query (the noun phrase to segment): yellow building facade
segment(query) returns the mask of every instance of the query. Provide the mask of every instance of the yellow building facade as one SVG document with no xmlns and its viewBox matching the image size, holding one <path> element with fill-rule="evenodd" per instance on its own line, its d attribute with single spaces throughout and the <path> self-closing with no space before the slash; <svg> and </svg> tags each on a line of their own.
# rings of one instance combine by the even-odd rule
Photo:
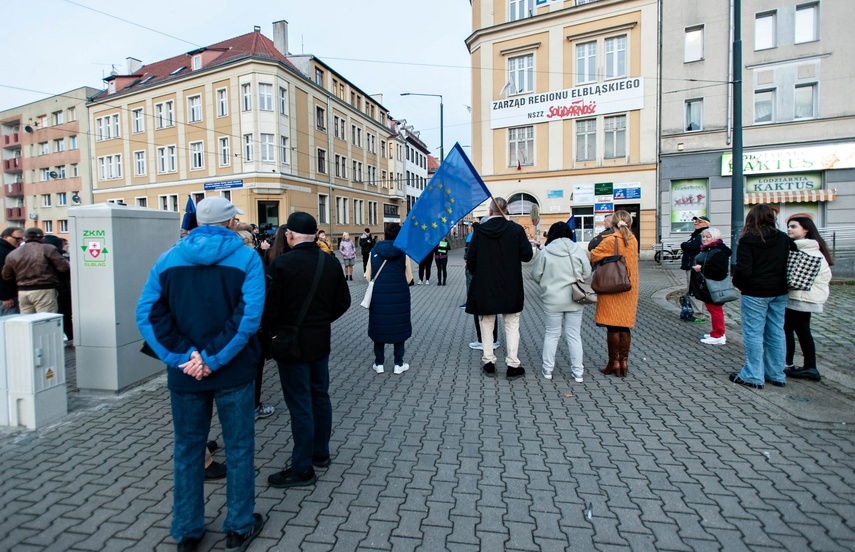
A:
<svg viewBox="0 0 855 552">
<path fill-rule="evenodd" d="M 473 161 L 491 192 L 508 200 L 512 217 L 525 227 L 531 239 L 543 234 L 553 222 L 574 218 L 579 241 L 588 241 L 602 229 L 602 219 L 613 210 L 626 209 L 636 220 L 634 228 L 643 252 L 656 241 L 657 77 L 657 3 L 635 0 L 558 1 L 544 0 L 472 0 L 473 31 L 466 41 L 472 58 Z M 540 214 L 540 223 L 534 225 L 530 212 L 535 204 Z"/>
</svg>

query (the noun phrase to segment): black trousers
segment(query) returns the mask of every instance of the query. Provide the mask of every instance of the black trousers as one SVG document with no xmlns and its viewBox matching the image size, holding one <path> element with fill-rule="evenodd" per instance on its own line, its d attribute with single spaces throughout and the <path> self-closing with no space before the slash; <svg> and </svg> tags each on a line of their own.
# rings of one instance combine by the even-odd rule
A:
<svg viewBox="0 0 855 552">
<path fill-rule="evenodd" d="M 433 260 L 433 256 L 429 254 L 419 265 L 419 281 L 429 280 L 431 275 L 431 268 Z"/>
<path fill-rule="evenodd" d="M 447 268 L 448 258 L 447 257 L 443 258 L 436 258 L 435 260 L 437 271 L 438 284 L 443 285 L 441 284 L 447 283 Z"/>
<path fill-rule="evenodd" d="M 785 311 L 784 329 L 786 344 L 786 365 L 793 365 L 795 350 L 795 341 L 794 336 L 798 338 L 804 359 L 804 368 L 816 368 L 816 361 L 815 344 L 811 333 L 810 326 L 811 313 L 792 310 L 788 308 Z"/>
</svg>

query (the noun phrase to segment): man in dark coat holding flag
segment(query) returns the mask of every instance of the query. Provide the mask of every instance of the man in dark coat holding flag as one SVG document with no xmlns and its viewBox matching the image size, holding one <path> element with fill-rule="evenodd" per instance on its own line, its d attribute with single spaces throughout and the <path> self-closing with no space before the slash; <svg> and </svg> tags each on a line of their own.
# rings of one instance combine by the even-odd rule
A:
<svg viewBox="0 0 855 552">
<path fill-rule="evenodd" d="M 507 342 L 507 379 L 513 380 L 523 376 L 525 372 L 518 357 L 520 314 L 524 306 L 524 295 L 521 263 L 530 261 L 533 256 L 533 248 L 522 227 L 506 218 L 507 202 L 500 196 L 489 202 L 488 217 L 475 227 L 466 261 L 466 266 L 473 278 L 467 299 L 466 313 L 479 315 L 483 348 L 482 360 L 484 373 L 494 376 L 496 358 L 493 348 L 493 329 L 496 323 L 496 314 L 502 314 Z"/>
</svg>

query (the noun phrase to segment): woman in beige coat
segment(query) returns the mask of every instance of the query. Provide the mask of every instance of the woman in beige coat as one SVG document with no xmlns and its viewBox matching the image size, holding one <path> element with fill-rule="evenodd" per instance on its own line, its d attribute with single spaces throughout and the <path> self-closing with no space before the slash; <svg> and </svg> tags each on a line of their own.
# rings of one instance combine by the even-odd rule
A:
<svg viewBox="0 0 855 552">
<path fill-rule="evenodd" d="M 607 326 L 607 340 L 609 363 L 599 371 L 605 375 L 612 374 L 623 377 L 628 373 L 628 357 L 631 346 L 631 336 L 630 329 L 634 327 L 638 300 L 638 243 L 631 230 L 632 220 L 630 213 L 621 210 L 611 214 L 610 221 L 615 231 L 615 235 L 605 237 L 600 244 L 591 251 L 591 263 L 595 266 L 605 258 L 615 254 L 615 244 L 617 244 L 617 254 L 622 255 L 625 259 L 632 287 L 629 291 L 613 294 L 599 294 L 598 298 L 595 317 L 596 324 Z"/>
</svg>

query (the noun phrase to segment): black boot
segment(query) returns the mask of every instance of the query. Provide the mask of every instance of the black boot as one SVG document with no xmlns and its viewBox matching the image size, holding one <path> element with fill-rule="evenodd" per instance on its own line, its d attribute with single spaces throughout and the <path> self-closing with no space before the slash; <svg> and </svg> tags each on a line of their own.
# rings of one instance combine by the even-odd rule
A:
<svg viewBox="0 0 855 552">
<path fill-rule="evenodd" d="M 786 376 L 795 379 L 805 379 L 813 381 L 821 381 L 821 376 L 816 368 L 810 367 L 793 367 L 791 368 L 786 368 L 784 372 Z"/>
</svg>

